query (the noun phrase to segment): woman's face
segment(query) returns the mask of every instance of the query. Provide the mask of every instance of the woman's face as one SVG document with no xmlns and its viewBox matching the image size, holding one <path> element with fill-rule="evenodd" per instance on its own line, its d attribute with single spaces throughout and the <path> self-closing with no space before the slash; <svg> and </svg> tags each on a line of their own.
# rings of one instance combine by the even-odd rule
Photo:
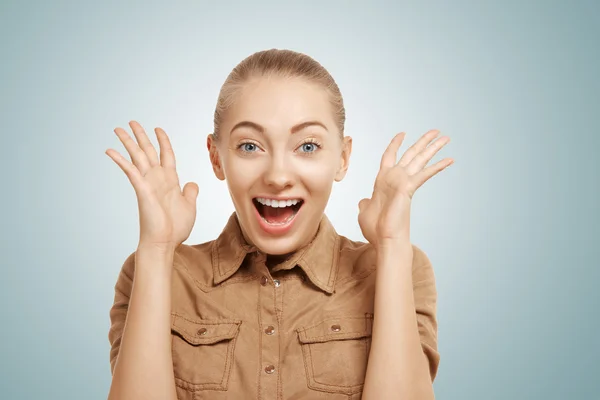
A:
<svg viewBox="0 0 600 400">
<path fill-rule="evenodd" d="M 278 255 L 290 253 L 309 243 L 316 233 L 322 215 L 327 204 L 334 181 L 340 181 L 346 173 L 351 149 L 350 137 L 341 138 L 334 119 L 334 114 L 327 94 L 323 88 L 300 78 L 289 79 L 277 78 L 255 78 L 244 85 L 236 95 L 234 104 L 229 108 L 221 125 L 220 138 L 215 142 L 209 134 L 208 142 L 213 168 L 217 177 L 226 180 L 246 240 L 268 254 Z"/>
</svg>

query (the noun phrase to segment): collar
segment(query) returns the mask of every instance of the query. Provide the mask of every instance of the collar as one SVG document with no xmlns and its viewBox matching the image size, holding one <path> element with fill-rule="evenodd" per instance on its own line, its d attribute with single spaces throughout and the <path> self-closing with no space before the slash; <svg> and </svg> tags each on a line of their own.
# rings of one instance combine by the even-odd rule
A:
<svg viewBox="0 0 600 400">
<path fill-rule="evenodd" d="M 323 215 L 318 228 L 317 233 L 309 244 L 293 253 L 287 260 L 271 269 L 271 272 L 293 269 L 297 265 L 302 269 L 313 284 L 323 291 L 330 294 L 334 293 L 335 284 L 338 272 L 340 238 L 328 218 Z M 212 250 L 212 260 L 214 279 L 214 283 L 218 285 L 233 275 L 239 268 L 248 254 L 258 251 L 256 247 L 247 243 L 243 236 L 235 211 L 230 217 L 225 227 L 214 243 Z"/>
</svg>

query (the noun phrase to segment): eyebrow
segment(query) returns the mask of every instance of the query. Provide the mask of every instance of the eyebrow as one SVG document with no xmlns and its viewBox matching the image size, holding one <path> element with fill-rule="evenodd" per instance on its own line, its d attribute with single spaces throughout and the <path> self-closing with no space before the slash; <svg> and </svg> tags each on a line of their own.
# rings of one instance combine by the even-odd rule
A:
<svg viewBox="0 0 600 400">
<path fill-rule="evenodd" d="M 310 126 L 320 126 L 328 131 L 327 127 L 322 123 L 318 121 L 308 121 L 300 123 L 294 126 L 290 129 L 290 133 L 293 134 L 298 132 Z M 231 129 L 230 134 L 235 130 L 241 127 L 245 127 L 253 129 L 264 135 L 265 130 L 262 126 L 256 123 L 249 121 L 242 121 L 238 123 Z"/>
</svg>

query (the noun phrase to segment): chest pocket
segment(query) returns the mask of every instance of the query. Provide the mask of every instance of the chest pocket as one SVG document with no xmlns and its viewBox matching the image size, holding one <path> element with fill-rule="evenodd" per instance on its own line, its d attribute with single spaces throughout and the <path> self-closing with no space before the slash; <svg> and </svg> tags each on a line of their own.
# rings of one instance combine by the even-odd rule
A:
<svg viewBox="0 0 600 400">
<path fill-rule="evenodd" d="M 172 354 L 175 379 L 177 386 L 189 391 L 208 390 L 227 390 L 230 373 L 234 358 L 235 345 L 239 332 L 240 320 L 220 319 L 213 320 L 205 319 L 195 319 L 173 313 L 171 326 L 172 340 Z"/>
<path fill-rule="evenodd" d="M 373 314 L 365 314 L 358 316 L 350 316 L 326 319 L 314 325 L 303 327 L 297 330 L 302 350 L 308 388 L 320 391 L 350 395 L 362 392 L 371 342 Z"/>
</svg>

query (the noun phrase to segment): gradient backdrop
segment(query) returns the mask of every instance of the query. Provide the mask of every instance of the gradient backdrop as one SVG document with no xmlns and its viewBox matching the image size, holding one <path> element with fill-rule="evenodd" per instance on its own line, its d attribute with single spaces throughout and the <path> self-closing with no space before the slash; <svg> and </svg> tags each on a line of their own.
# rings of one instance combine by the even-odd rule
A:
<svg viewBox="0 0 600 400">
<path fill-rule="evenodd" d="M 218 90 L 231 69 L 250 53 L 269 48 L 287 48 L 307 53 L 322 63 L 339 83 L 347 106 L 347 134 L 354 138 L 354 150 L 348 178 L 335 187 L 327 211 L 340 234 L 362 240 L 356 218 L 358 200 L 370 194 L 382 151 L 395 133 L 406 130 L 410 144 L 430 128 L 439 128 L 453 140 L 434 160 L 454 156 L 455 164 L 425 184 L 414 197 L 411 239 L 432 258 L 439 288 L 439 346 L 442 358 L 435 389 L 438 399 L 600 399 L 598 327 L 599 233 L 598 95 L 600 87 L 600 5 L 593 1 L 532 1 L 472 2 L 459 0 L 420 2 L 313 1 L 289 2 L 174 2 L 94 2 L 90 1 L 32 2 L 3 1 L 0 6 L 2 149 L 2 251 L 0 357 L 0 399 L 106 399 L 110 383 L 108 330 L 114 283 L 125 257 L 135 250 L 139 233 L 136 197 L 125 175 L 103 151 L 112 147 L 126 154 L 112 130 L 136 118 L 150 131 L 160 125 L 172 137 L 182 182 L 199 182 L 198 219 L 188 245 L 217 237 L 233 209 L 225 184 L 212 175 L 205 147 Z"/>
</svg>

